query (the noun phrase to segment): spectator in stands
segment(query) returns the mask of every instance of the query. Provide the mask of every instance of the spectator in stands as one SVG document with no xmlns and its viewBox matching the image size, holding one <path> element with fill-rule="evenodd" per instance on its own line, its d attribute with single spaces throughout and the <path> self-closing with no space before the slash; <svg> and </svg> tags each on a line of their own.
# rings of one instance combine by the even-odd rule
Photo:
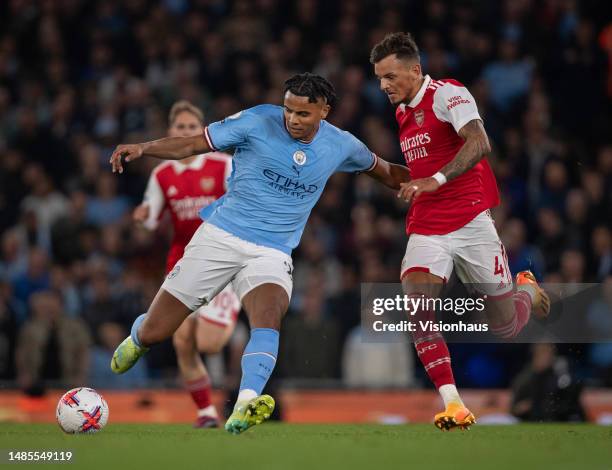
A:
<svg viewBox="0 0 612 470">
<path fill-rule="evenodd" d="M 324 246 L 321 239 L 314 236 L 313 232 L 307 230 L 300 245 L 301 259 L 294 265 L 294 288 L 299 292 L 303 292 L 313 277 L 321 276 L 321 283 L 325 296 L 331 296 L 337 293 L 340 287 L 340 265 L 337 259 L 333 256 L 326 255 Z"/>
<path fill-rule="evenodd" d="M 10 111 L 6 109 L 0 109 L 0 189 L 0 211 L 3 215 L 0 219 L 0 232 L 12 227 L 17 221 L 19 215 L 21 202 L 27 193 L 27 188 L 23 180 L 23 172 L 26 160 L 23 153 L 14 148 L 10 149 L 2 149 L 2 142 L 5 142 L 2 136 L 12 123 L 10 116 Z M 8 91 L 4 88 L 0 86 L 0 108 L 7 107 L 10 103 L 4 100 L 10 99 Z"/>
<path fill-rule="evenodd" d="M 51 246 L 55 261 L 62 264 L 68 264 L 78 259 L 83 259 L 86 255 L 82 240 L 82 235 L 87 232 L 88 227 L 85 218 L 85 209 L 87 202 L 87 197 L 85 193 L 80 191 L 75 191 L 71 193 L 69 201 L 69 211 L 65 216 L 57 220 L 51 228 Z"/>
<path fill-rule="evenodd" d="M 560 273 L 564 283 L 577 283 L 586 282 L 585 277 L 585 257 L 582 252 L 576 249 L 568 249 L 561 254 Z"/>
<path fill-rule="evenodd" d="M 323 280 L 315 272 L 309 280 L 309 285 L 303 296 L 301 308 L 292 315 L 288 315 L 283 326 L 287 340 L 282 340 L 281 344 L 283 363 L 282 370 L 285 376 L 296 378 L 317 378 L 322 379 L 339 377 L 340 359 L 339 329 L 336 321 L 332 314 L 328 316 L 325 302 Z"/>
<path fill-rule="evenodd" d="M 527 243 L 527 233 L 525 223 L 516 217 L 507 221 L 500 232 L 500 237 L 507 251 L 508 263 L 511 273 L 517 273 L 524 270 L 530 270 L 535 274 L 537 278 L 541 278 L 544 271 L 544 260 L 540 251 L 537 247 Z"/>
<path fill-rule="evenodd" d="M 567 361 L 563 358 L 556 355 L 556 349 L 553 344 L 542 343 L 533 345 L 531 363 L 518 375 L 512 386 L 512 392 L 511 413 L 522 420 L 527 421 L 584 421 L 586 417 L 580 401 L 581 386 L 568 367 Z"/>
<path fill-rule="evenodd" d="M 565 200 L 567 195 L 569 182 L 568 179 L 567 169 L 565 165 L 562 161 L 555 159 L 546 163 L 543 170 L 543 183 L 538 204 L 539 207 L 548 207 L 562 214 L 565 207 Z"/>
<path fill-rule="evenodd" d="M 14 278 L 12 283 L 14 296 L 20 302 L 27 304 L 32 294 L 39 291 L 48 289 L 50 285 L 49 264 L 48 256 L 45 251 L 36 247 L 30 250 L 28 258 L 27 270 Z"/>
<path fill-rule="evenodd" d="M 54 222 L 68 213 L 68 200 L 62 193 L 56 190 L 51 179 L 40 166 L 33 164 L 27 167 L 25 171 L 27 182 L 31 189 L 30 194 L 22 201 L 21 206 L 23 213 L 33 213 L 37 223 L 37 228 L 41 233 L 37 236 L 46 241 L 50 240 L 50 230 Z"/>
<path fill-rule="evenodd" d="M 82 316 L 87 324 L 96 344 L 101 344 L 101 338 L 96 336 L 99 331 L 102 324 L 109 322 L 114 322 L 121 323 L 120 312 L 119 305 L 116 298 L 113 294 L 109 276 L 103 267 L 102 267 L 91 274 L 90 282 L 88 287 L 84 306 Z"/>
<path fill-rule="evenodd" d="M 16 364 L 18 381 L 21 387 L 26 390 L 39 387 L 49 380 L 67 387 L 85 384 L 89 362 L 89 349 L 91 345 L 91 340 L 87 328 L 80 319 L 70 318 L 64 314 L 61 296 L 54 291 L 48 290 L 34 293 L 30 300 L 31 314 L 30 318 L 23 326 L 19 334 L 16 349 Z"/>
<path fill-rule="evenodd" d="M 612 216 L 610 200 L 612 197 L 609 191 L 605 191 L 607 186 L 609 188 L 612 183 L 612 178 L 606 179 L 605 169 L 602 170 L 590 168 L 581 171 L 581 188 L 586 194 L 588 199 L 589 209 L 592 215 L 604 220 L 610 220 Z"/>
<path fill-rule="evenodd" d="M 360 323 L 360 286 L 355 267 L 351 265 L 342 265 L 340 291 L 329 299 L 329 310 L 338 324 L 339 332 L 339 340 L 341 344 L 344 344 L 349 332 Z"/>
<path fill-rule="evenodd" d="M 16 338 L 18 329 L 17 316 L 11 297 L 11 291 L 10 284 L 0 279 L 0 380 L 11 380 L 15 378 L 14 357 Z"/>
<path fill-rule="evenodd" d="M 592 255 L 591 264 L 592 272 L 594 272 L 597 280 L 600 281 L 608 276 L 612 275 L 612 234 L 609 228 L 603 225 L 598 225 L 593 230 L 591 240 Z"/>
<path fill-rule="evenodd" d="M 102 172 L 98 177 L 96 188 L 96 196 L 92 198 L 87 202 L 86 211 L 86 218 L 87 222 L 100 227 L 119 222 L 129 211 L 129 205 L 125 197 L 117 194 L 117 179 L 110 173 L 106 172 Z"/>
<path fill-rule="evenodd" d="M 59 265 L 52 265 L 50 272 L 50 288 L 60 294 L 62 298 L 62 302 L 64 306 L 64 310 L 67 316 L 75 318 L 81 315 L 82 307 L 82 299 L 74 283 L 70 271 Z"/>
<path fill-rule="evenodd" d="M 554 272 L 558 270 L 560 261 L 561 254 L 565 245 L 565 238 L 563 232 L 563 227 L 561 218 L 559 213 L 550 208 L 542 208 L 537 213 L 537 222 L 536 229 L 537 233 L 536 242 L 537 246 L 541 249 L 544 259 L 546 272 Z"/>
<path fill-rule="evenodd" d="M 520 58 L 519 46 L 515 41 L 508 39 L 503 39 L 499 46 L 499 60 L 491 63 L 484 68 L 483 73 L 483 77 L 488 83 L 492 102 L 501 112 L 508 112 L 514 104 L 515 105 L 518 99 L 526 95 L 529 89 L 534 67 L 533 61 L 526 58 Z"/>
<path fill-rule="evenodd" d="M 589 205 L 585 192 L 580 189 L 571 189 L 568 193 L 566 201 L 565 213 L 567 221 L 564 230 L 567 245 L 573 247 L 586 251 L 589 241 L 589 234 L 590 228 L 593 224 L 590 219 L 591 215 L 589 212 Z"/>
<path fill-rule="evenodd" d="M 0 242 L 0 278 L 7 280 L 11 280 L 26 272 L 28 256 L 27 255 L 28 249 L 26 241 L 22 236 L 18 228 L 11 228 L 3 233 Z"/>
</svg>

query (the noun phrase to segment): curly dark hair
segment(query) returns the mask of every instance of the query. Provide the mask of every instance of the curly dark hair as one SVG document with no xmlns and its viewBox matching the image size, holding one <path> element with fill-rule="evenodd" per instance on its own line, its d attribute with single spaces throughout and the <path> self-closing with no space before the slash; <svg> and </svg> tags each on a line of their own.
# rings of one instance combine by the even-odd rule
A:
<svg viewBox="0 0 612 470">
<path fill-rule="evenodd" d="M 334 87 L 328 80 L 318 75 L 310 73 L 301 73 L 293 76 L 284 82 L 284 93 L 288 91 L 297 96 L 304 96 L 309 98 L 309 102 L 316 103 L 319 98 L 323 98 L 330 106 L 336 102 L 337 96 Z"/>
<path fill-rule="evenodd" d="M 395 54 L 398 59 L 404 59 L 421 61 L 420 60 L 419 50 L 412 35 L 407 32 L 397 32 L 386 35 L 384 39 L 375 45 L 372 50 L 370 56 L 370 63 L 375 64 L 390 55 Z"/>
</svg>

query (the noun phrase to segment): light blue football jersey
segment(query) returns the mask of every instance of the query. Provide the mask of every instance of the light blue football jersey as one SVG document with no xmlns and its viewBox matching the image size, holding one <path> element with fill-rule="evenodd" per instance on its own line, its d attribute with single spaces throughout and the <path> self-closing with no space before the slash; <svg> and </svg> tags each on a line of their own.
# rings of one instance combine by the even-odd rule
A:
<svg viewBox="0 0 612 470">
<path fill-rule="evenodd" d="M 201 211 L 200 215 L 210 223 L 240 238 L 256 244 L 274 248 L 289 254 L 298 245 L 311 210 L 321 195 L 327 181 L 334 172 L 353 172 L 366 171 L 374 166 L 376 157 L 363 143 L 351 134 L 323 121 L 313 140 L 307 143 L 292 138 L 285 127 L 283 108 L 275 105 L 261 105 L 240 112 L 221 121 L 210 124 L 205 130 L 206 139 L 215 150 L 234 148 L 233 166 L 226 194 L 212 205 Z"/>
</svg>

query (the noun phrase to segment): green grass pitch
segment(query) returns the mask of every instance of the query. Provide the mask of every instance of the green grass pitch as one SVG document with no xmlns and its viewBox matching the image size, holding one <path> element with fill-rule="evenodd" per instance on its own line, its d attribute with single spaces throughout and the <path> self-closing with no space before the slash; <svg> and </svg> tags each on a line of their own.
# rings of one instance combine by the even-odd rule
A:
<svg viewBox="0 0 612 470">
<path fill-rule="evenodd" d="M 329 469 L 340 470 L 414 468 L 432 469 L 445 468 L 529 470 L 533 468 L 546 469 L 612 469 L 612 428 L 592 425 L 555 425 L 475 426 L 469 431 L 440 432 L 431 425 L 297 425 L 269 423 L 253 428 L 237 437 L 220 430 L 195 430 L 186 425 L 110 424 L 97 435 L 64 435 L 56 425 L 36 424 L 0 424 L 0 448 L 6 456 L 6 450 L 71 450 L 74 454 L 73 464 L 51 465 L 72 468 L 115 470 L 131 469 L 206 470 L 229 469 L 252 470 L 310 470 Z M 35 468 L 42 464 L 21 465 L 17 468 Z"/>
</svg>

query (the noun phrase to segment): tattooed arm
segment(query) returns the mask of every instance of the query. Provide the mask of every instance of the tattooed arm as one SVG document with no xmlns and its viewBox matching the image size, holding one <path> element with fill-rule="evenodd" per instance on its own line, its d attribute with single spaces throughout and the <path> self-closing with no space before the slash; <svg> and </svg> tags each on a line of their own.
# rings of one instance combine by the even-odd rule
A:
<svg viewBox="0 0 612 470">
<path fill-rule="evenodd" d="M 466 172 L 479 162 L 485 155 L 491 151 L 490 144 L 482 123 L 479 119 L 473 119 L 463 126 L 458 133 L 464 140 L 464 144 L 454 158 L 438 172 L 443 175 L 442 180 L 438 180 L 436 176 L 414 180 L 406 183 L 402 183 L 397 196 L 409 202 L 424 192 L 432 192 L 437 190 L 444 182 L 444 178 L 449 181 Z"/>
<path fill-rule="evenodd" d="M 491 149 L 488 138 L 483 126 L 482 121 L 475 119 L 470 121 L 459 130 L 458 134 L 462 137 L 465 142 L 453 160 L 443 167 L 440 171 L 446 178 L 449 181 L 466 172 L 479 162 Z"/>
</svg>

